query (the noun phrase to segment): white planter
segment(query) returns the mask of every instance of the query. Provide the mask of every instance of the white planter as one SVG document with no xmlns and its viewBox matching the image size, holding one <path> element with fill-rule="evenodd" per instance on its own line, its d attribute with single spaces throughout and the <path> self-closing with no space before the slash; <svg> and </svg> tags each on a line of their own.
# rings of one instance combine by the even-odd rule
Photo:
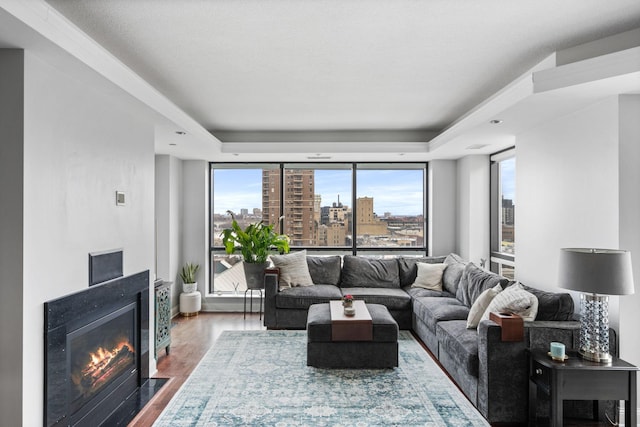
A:
<svg viewBox="0 0 640 427">
<path fill-rule="evenodd" d="M 193 282 L 195 283 L 183 283 L 183 292 L 186 293 L 192 293 L 196 291 L 197 289 L 197 282 Z"/>
</svg>

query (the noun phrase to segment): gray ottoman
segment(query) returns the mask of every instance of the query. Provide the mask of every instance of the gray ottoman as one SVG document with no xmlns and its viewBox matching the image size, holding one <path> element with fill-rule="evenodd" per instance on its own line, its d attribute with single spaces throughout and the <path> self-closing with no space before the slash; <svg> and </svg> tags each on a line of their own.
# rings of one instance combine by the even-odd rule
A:
<svg viewBox="0 0 640 427">
<path fill-rule="evenodd" d="M 308 336 L 307 351 L 307 365 L 320 368 L 390 368 L 398 366 L 398 325 L 385 306 L 377 304 L 366 304 L 371 317 L 373 325 L 373 341 L 332 341 L 332 329 L 329 303 L 311 305 L 308 311 L 307 323 L 306 327 Z"/>
</svg>

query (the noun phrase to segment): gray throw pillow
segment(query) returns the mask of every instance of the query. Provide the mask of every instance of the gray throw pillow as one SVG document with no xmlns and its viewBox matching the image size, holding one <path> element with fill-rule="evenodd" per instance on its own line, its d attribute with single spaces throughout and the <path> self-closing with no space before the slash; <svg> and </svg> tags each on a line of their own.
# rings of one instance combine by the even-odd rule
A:
<svg viewBox="0 0 640 427">
<path fill-rule="evenodd" d="M 509 283 L 508 279 L 491 272 L 484 270 L 469 262 L 465 267 L 456 294 L 456 298 L 466 306 L 470 308 L 482 292 L 499 284 L 504 288 Z"/>
<path fill-rule="evenodd" d="M 389 288 L 399 288 L 400 284 L 397 259 L 374 259 L 350 255 L 345 255 L 344 258 L 341 281 L 341 287 L 366 287 Z"/>
<path fill-rule="evenodd" d="M 448 265 L 446 269 L 443 274 L 443 289 L 451 293 L 452 295 L 456 295 L 459 283 L 463 273 L 466 264 L 461 257 L 456 254 L 452 253 L 445 258 L 444 263 Z"/>
<path fill-rule="evenodd" d="M 341 272 L 341 266 L 342 260 L 340 256 L 307 256 L 307 263 L 312 280 L 314 284 L 321 284 L 338 286 L 340 282 Z"/>
</svg>

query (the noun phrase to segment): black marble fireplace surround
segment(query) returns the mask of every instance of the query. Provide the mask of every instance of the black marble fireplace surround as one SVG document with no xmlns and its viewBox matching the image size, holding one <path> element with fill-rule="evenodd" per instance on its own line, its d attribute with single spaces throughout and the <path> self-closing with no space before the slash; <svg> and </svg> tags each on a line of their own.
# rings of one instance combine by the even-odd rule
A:
<svg viewBox="0 0 640 427">
<path fill-rule="evenodd" d="M 45 303 L 45 343 L 44 426 L 98 426 L 112 418 L 119 408 L 131 405 L 132 396 L 148 387 L 149 367 L 149 270 L 129 276 L 121 277 Z"/>
</svg>

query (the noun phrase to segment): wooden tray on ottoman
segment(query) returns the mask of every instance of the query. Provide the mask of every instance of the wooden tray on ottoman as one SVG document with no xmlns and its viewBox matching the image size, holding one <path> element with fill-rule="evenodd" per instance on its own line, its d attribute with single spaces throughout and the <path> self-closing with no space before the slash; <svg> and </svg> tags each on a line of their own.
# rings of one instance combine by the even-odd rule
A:
<svg viewBox="0 0 640 427">
<path fill-rule="evenodd" d="M 352 302 L 355 309 L 355 316 L 348 316 L 344 315 L 344 309 L 341 301 L 330 301 L 331 320 L 332 330 L 332 341 L 372 341 L 373 337 L 373 324 L 371 316 L 364 301 L 358 300 Z"/>
</svg>

